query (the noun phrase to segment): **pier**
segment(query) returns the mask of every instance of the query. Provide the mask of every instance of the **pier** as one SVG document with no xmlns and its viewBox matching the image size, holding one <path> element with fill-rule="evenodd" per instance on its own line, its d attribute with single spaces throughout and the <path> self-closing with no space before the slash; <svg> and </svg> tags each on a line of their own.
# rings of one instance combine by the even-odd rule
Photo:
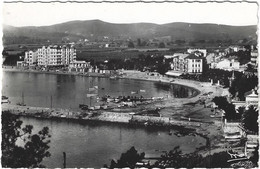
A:
<svg viewBox="0 0 260 169">
<path fill-rule="evenodd" d="M 178 126 L 188 128 L 200 127 L 202 122 L 198 122 L 183 120 L 178 120 L 167 117 L 146 116 L 138 115 L 134 112 L 127 113 L 121 112 L 113 112 L 101 110 L 93 111 L 74 111 L 66 109 L 53 108 L 37 107 L 27 106 L 23 106 L 7 104 L 2 104 L 2 111 L 9 111 L 13 114 L 24 116 L 30 116 L 40 118 L 55 118 L 68 119 L 92 121 L 98 121 L 118 123 L 133 124 L 141 125 L 146 126 L 166 126 L 164 127 Z"/>
</svg>

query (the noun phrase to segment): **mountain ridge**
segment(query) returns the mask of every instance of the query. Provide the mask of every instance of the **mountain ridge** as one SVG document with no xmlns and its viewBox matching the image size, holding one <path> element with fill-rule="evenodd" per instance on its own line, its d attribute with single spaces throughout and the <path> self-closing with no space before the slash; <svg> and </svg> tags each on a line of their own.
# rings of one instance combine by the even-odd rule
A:
<svg viewBox="0 0 260 169">
<path fill-rule="evenodd" d="M 178 40 L 194 41 L 195 40 L 211 40 L 209 39 L 222 40 L 231 39 L 236 41 L 247 38 L 251 39 L 256 39 L 257 25 L 241 26 L 234 26 L 218 24 L 208 23 L 200 24 L 202 23 L 197 23 L 175 22 L 163 24 L 159 24 L 143 22 L 137 23 L 121 23 L 123 24 L 105 22 L 97 19 L 98 20 L 77 20 L 46 26 L 34 26 L 16 27 L 8 25 L 3 25 L 3 39 L 5 43 L 9 39 L 22 37 L 27 38 L 31 38 L 54 41 L 60 41 L 65 38 L 69 38 L 71 41 L 76 40 L 83 39 L 100 40 L 104 36 L 108 37 L 112 39 L 130 39 L 135 40 L 138 38 L 151 39 L 163 37 L 170 36 L 173 41 Z"/>
</svg>

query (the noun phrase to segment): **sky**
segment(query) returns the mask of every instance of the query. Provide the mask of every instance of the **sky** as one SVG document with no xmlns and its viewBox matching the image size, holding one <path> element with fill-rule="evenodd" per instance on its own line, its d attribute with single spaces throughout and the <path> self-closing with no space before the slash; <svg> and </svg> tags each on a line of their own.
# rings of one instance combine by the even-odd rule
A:
<svg viewBox="0 0 260 169">
<path fill-rule="evenodd" d="M 16 26 L 45 26 L 75 20 L 89 20 L 98 19 L 106 22 L 115 23 L 132 23 L 147 22 L 161 24 L 175 22 L 204 23 L 211 23 L 240 26 L 243 25 L 258 25 L 258 20 L 257 16 L 258 12 L 258 7 L 256 3 L 250 3 L 246 2 L 234 3 L 227 2 L 223 3 L 215 3 L 211 2 L 203 3 L 128 3 L 63 3 L 56 2 L 48 3 L 25 3 L 18 2 L 14 3 L 2 3 L 2 23 L 7 25 Z M 6 2 L 10 2 L 12 0 L 6 0 Z"/>
</svg>

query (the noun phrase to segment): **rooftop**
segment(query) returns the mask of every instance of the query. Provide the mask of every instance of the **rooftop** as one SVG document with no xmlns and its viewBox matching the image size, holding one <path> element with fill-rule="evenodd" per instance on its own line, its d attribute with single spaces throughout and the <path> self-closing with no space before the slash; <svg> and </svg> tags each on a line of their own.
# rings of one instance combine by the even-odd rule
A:
<svg viewBox="0 0 260 169">
<path fill-rule="evenodd" d="M 202 58 L 194 54 L 191 54 L 189 55 L 184 59 L 202 59 Z"/>
<path fill-rule="evenodd" d="M 254 89 L 250 91 L 249 91 L 244 94 L 245 97 L 258 97 L 258 94 L 256 94 Z"/>
</svg>

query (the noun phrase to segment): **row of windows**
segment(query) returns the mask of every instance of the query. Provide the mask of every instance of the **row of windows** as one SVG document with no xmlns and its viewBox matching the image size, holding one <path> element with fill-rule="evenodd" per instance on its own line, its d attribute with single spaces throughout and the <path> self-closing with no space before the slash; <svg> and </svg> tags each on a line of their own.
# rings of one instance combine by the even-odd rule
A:
<svg viewBox="0 0 260 169">
<path fill-rule="evenodd" d="M 192 62 L 201 62 L 201 59 L 192 59 Z"/>
<path fill-rule="evenodd" d="M 201 71 L 199 70 L 192 70 L 192 73 L 199 73 Z"/>
<path fill-rule="evenodd" d="M 195 64 L 192 64 L 192 67 L 196 66 L 194 67 L 200 67 L 200 64 L 196 65 L 198 64 L 193 65 Z"/>
</svg>

